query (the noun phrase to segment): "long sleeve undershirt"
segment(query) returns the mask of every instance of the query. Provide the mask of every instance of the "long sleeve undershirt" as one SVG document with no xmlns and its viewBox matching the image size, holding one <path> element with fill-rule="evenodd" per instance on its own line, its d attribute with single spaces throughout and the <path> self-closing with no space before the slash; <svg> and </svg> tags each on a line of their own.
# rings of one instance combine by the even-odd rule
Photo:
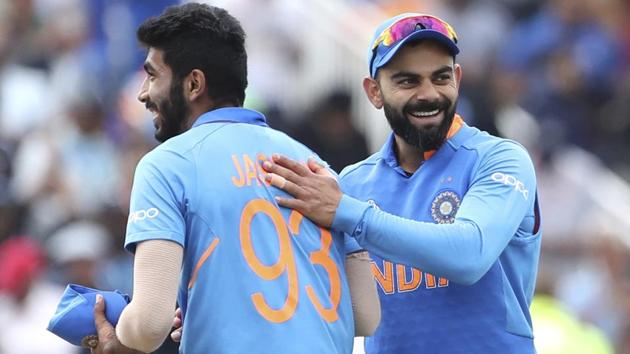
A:
<svg viewBox="0 0 630 354">
<path fill-rule="evenodd" d="M 183 248 L 177 243 L 166 240 L 149 240 L 138 244 L 134 260 L 134 288 L 132 301 L 124 310 L 116 327 L 116 334 L 121 343 L 126 346 L 147 353 L 154 351 L 163 343 L 171 329 L 174 316 L 178 285 L 180 280 L 180 273 L 183 256 Z"/>
</svg>

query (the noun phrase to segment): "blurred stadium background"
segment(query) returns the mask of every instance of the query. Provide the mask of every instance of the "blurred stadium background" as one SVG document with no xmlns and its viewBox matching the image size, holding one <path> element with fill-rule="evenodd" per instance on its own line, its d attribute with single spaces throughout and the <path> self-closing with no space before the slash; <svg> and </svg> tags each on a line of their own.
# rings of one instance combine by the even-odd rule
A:
<svg viewBox="0 0 630 354">
<path fill-rule="evenodd" d="M 361 80 L 367 75 L 366 52 L 373 28 L 383 19 L 401 11 L 430 12 L 450 22 L 458 32 L 462 51 L 459 58 L 464 74 L 458 109 L 467 122 L 489 132 L 514 139 L 526 146 L 536 164 L 543 217 L 544 237 L 536 301 L 532 312 L 539 354 L 567 354 L 630 353 L 630 26 L 630 3 L 626 0 L 244 0 L 206 1 L 227 9 L 242 21 L 248 36 L 250 82 L 246 106 L 267 113 L 271 126 L 291 134 L 322 155 L 337 171 L 379 149 L 389 131 L 383 112 L 374 110 L 362 93 Z M 143 51 L 136 44 L 135 29 L 140 22 L 178 0 L 0 0 L 0 324 L 0 354 L 81 353 L 44 330 L 65 284 L 70 282 L 131 293 L 132 258 L 122 248 L 133 169 L 139 158 L 154 146 L 151 118 L 135 98 L 142 78 Z M 176 345 L 167 342 L 159 353 L 174 353 Z"/>
</svg>

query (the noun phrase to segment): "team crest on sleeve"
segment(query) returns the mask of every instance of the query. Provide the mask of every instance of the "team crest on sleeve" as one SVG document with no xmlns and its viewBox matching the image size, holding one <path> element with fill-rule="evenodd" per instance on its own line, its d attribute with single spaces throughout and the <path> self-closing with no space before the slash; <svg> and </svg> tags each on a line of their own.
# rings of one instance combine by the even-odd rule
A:
<svg viewBox="0 0 630 354">
<path fill-rule="evenodd" d="M 456 214 L 459 208 L 461 203 L 461 199 L 455 192 L 451 191 L 443 191 L 436 196 L 432 202 L 431 207 L 431 214 L 434 221 L 440 224 L 449 224 L 454 222 Z"/>
</svg>

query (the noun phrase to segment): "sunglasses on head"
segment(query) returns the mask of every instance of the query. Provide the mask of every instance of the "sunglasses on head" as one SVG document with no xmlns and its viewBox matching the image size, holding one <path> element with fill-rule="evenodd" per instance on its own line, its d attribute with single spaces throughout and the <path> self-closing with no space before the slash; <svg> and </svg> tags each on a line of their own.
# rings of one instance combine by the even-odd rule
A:
<svg viewBox="0 0 630 354">
<path fill-rule="evenodd" d="M 413 33 L 419 30 L 432 30 L 441 33 L 450 39 L 455 43 L 457 43 L 457 36 L 453 28 L 446 22 L 436 17 L 428 15 L 422 15 L 418 16 L 406 17 L 395 22 L 382 31 L 381 33 L 374 42 L 372 50 L 376 49 L 381 44 L 387 47 L 391 46 L 401 40 Z"/>
</svg>

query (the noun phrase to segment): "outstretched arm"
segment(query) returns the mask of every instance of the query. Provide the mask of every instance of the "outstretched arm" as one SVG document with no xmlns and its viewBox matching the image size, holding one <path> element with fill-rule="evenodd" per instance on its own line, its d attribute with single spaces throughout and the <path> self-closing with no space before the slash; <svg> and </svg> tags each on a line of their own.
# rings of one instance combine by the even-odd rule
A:
<svg viewBox="0 0 630 354">
<path fill-rule="evenodd" d="M 291 194 L 294 198 L 277 198 L 279 204 L 297 210 L 316 223 L 345 232 L 354 237 L 363 248 L 386 259 L 416 267 L 462 284 L 473 284 L 485 274 L 515 234 L 528 212 L 533 210 L 535 186 L 535 178 L 531 161 L 524 150 L 510 143 L 500 145 L 481 162 L 470 188 L 464 197 L 453 224 L 437 224 L 402 218 L 380 210 L 368 203 L 342 194 L 336 181 L 319 173 L 316 161 L 308 161 L 308 167 L 282 156 L 274 155 L 272 161 L 267 161 L 262 165 L 270 174 L 267 178 L 273 185 Z"/>
</svg>

